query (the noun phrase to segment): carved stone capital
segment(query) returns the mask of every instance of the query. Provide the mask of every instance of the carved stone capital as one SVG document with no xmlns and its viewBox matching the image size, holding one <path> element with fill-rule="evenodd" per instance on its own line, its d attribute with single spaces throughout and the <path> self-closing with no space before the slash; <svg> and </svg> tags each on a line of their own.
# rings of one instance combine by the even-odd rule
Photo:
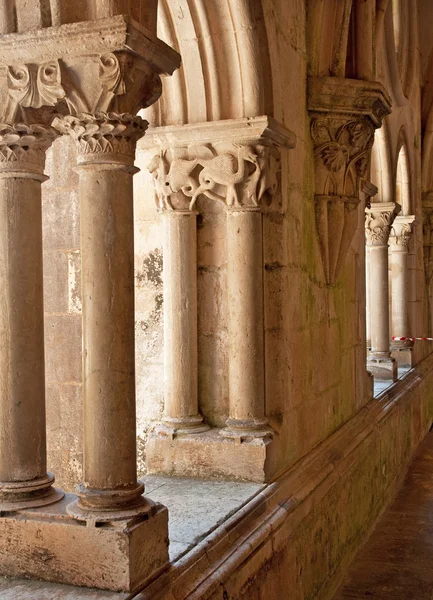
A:
<svg viewBox="0 0 433 600">
<path fill-rule="evenodd" d="M 366 185 L 365 179 L 368 174 L 375 129 L 381 125 L 382 118 L 390 112 L 390 100 L 383 87 L 378 83 L 330 77 L 310 78 L 308 84 L 308 108 L 311 120 L 310 130 L 314 153 L 315 180 L 316 223 L 323 262 L 325 277 L 328 284 L 334 284 L 343 266 L 347 252 L 357 228 L 357 213 L 352 210 L 359 203 L 361 191 L 367 196 L 365 204 L 370 205 L 370 197 L 374 195 L 375 189 Z M 333 210 L 323 210 L 323 198 L 327 198 L 326 204 Z"/>
<path fill-rule="evenodd" d="M 146 31 L 126 17 L 119 16 L 83 23 L 75 23 L 42 29 L 36 32 L 15 33 L 0 39 L 0 121 L 11 124 L 17 122 L 50 124 L 55 116 L 69 114 L 78 117 L 84 113 L 93 115 L 110 112 L 135 114 L 142 108 L 149 106 L 159 98 L 162 88 L 160 75 L 172 73 L 180 64 L 179 54 L 160 41 L 149 37 Z"/>
<path fill-rule="evenodd" d="M 372 203 L 371 208 L 366 208 L 365 213 L 365 227 L 366 245 L 372 247 L 387 246 L 392 226 L 395 218 L 401 207 L 397 204 L 391 203 Z"/>
<path fill-rule="evenodd" d="M 14 125 L 0 124 L 0 173 L 2 177 L 6 174 L 15 175 L 19 172 L 21 176 L 36 174 L 41 181 L 45 179 L 43 172 L 45 164 L 45 159 L 46 151 L 57 136 L 57 132 L 53 128 L 39 124 L 28 125 L 21 123 Z"/>
<path fill-rule="evenodd" d="M 410 215 L 408 216 L 396 216 L 392 225 L 389 240 L 390 246 L 394 252 L 403 251 L 407 251 L 411 240 L 415 223 L 415 215 Z"/>
<path fill-rule="evenodd" d="M 76 142 L 79 155 L 78 164 L 97 162 L 121 162 L 128 164 L 133 162 L 135 155 L 135 150 L 138 139 L 144 135 L 149 124 L 140 117 L 129 114 L 105 113 L 100 112 L 94 115 L 82 114 L 76 117 L 71 115 L 55 118 L 52 125 L 60 134 L 69 134 Z"/>
<path fill-rule="evenodd" d="M 257 117 L 250 119 L 228 120 L 210 124 L 206 123 L 177 127 L 167 127 L 150 130 L 148 135 L 140 143 L 140 147 L 154 152 L 148 167 L 154 178 L 156 200 L 159 210 L 193 210 L 200 196 L 223 203 L 232 210 L 256 210 L 270 205 L 279 185 L 280 167 L 281 169 L 279 145 L 294 146 L 294 135 L 272 119 L 267 117 Z"/>
<path fill-rule="evenodd" d="M 254 146 L 235 144 L 230 148 L 220 151 L 214 146 L 208 144 L 199 148 L 186 147 L 175 152 L 164 149 L 151 159 L 148 168 L 154 177 L 156 201 L 159 210 L 193 210 L 199 196 L 202 195 L 211 200 L 224 203 L 228 207 L 234 209 L 257 209 L 265 195 L 269 204 L 277 188 L 280 169 L 280 158 L 277 149 L 258 144 Z"/>
</svg>

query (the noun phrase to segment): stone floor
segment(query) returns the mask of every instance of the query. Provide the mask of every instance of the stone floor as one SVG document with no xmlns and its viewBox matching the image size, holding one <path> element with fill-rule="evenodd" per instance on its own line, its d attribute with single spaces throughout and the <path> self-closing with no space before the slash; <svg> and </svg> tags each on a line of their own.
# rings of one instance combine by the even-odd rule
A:
<svg viewBox="0 0 433 600">
<path fill-rule="evenodd" d="M 381 380 L 374 378 L 374 397 L 376 397 L 384 391 L 394 383 L 389 380 Z M 410 368 L 398 367 L 398 379 L 400 379 L 410 371 Z"/>
<path fill-rule="evenodd" d="M 220 524 L 227 519 L 263 489 L 264 485 L 246 482 L 204 481 L 187 478 L 175 478 L 149 475 L 146 479 L 146 495 L 168 507 L 169 516 L 170 560 L 174 561 L 193 547 Z M 79 588 L 58 584 L 26 580 L 14 580 L 0 577 L 0 600 L 126 600 L 130 595 Z"/>
<path fill-rule="evenodd" d="M 349 571 L 346 581 L 334 600 L 359 600 L 367 598 L 371 600 L 432 600 L 433 596 L 433 433 L 429 433 L 411 466 L 403 486 L 395 500 L 381 518 L 369 539 L 357 556 Z"/>
</svg>

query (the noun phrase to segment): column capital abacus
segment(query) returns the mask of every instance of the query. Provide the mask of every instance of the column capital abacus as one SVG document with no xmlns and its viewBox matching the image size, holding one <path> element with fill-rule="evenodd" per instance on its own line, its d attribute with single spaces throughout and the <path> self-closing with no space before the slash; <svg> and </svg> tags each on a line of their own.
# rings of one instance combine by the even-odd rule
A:
<svg viewBox="0 0 433 600">
<path fill-rule="evenodd" d="M 279 185 L 280 165 L 280 155 L 279 146 L 294 147 L 295 141 L 294 135 L 269 116 L 241 119 L 191 125 L 154 128 L 140 143 L 140 148 L 154 152 L 148 167 L 154 178 L 157 208 L 161 211 L 177 211 L 194 210 L 199 195 L 224 204 L 229 211 L 258 210 L 270 205 Z"/>
<path fill-rule="evenodd" d="M 393 203 L 372 203 L 370 208 L 365 208 L 365 227 L 366 245 L 370 247 L 383 247 L 388 245 L 389 238 L 391 231 L 391 227 L 397 214 L 401 208 L 400 205 Z"/>
<path fill-rule="evenodd" d="M 407 252 L 412 238 L 414 227 L 416 223 L 415 215 L 397 215 L 395 218 L 390 231 L 389 243 L 394 253 L 400 251 Z"/>
</svg>

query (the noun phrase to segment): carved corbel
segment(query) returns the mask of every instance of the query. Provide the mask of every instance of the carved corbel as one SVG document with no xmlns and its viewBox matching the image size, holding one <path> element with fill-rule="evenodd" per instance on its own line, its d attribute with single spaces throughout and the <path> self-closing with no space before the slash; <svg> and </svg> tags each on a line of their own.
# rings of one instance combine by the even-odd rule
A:
<svg viewBox="0 0 433 600">
<path fill-rule="evenodd" d="M 371 247 L 376 246 L 387 246 L 391 232 L 391 228 L 397 215 L 401 208 L 400 205 L 393 203 L 381 203 L 377 202 L 372 204 L 371 207 L 365 209 L 365 227 L 366 245 Z"/>
<path fill-rule="evenodd" d="M 180 56 L 161 41 L 149 38 L 126 17 L 121 15 L 112 18 L 76 24 L 70 24 L 40 30 L 32 37 L 28 32 L 0 40 L 0 122 L 11 124 L 17 122 L 50 124 L 56 116 L 72 115 L 81 119 L 82 115 L 115 114 L 134 114 L 153 103 L 159 98 L 162 88 L 160 75 L 171 74 L 180 64 Z"/>
<path fill-rule="evenodd" d="M 369 170 L 371 150 L 374 139 L 374 131 L 381 123 L 382 117 L 390 112 L 390 99 L 380 84 L 336 78 L 314 78 L 309 80 L 309 90 L 308 106 L 311 119 L 310 131 L 314 149 L 315 187 L 315 205 L 316 225 L 322 257 L 325 277 L 327 284 L 335 283 L 344 264 L 348 250 L 358 227 L 358 219 L 361 185 Z"/>
</svg>

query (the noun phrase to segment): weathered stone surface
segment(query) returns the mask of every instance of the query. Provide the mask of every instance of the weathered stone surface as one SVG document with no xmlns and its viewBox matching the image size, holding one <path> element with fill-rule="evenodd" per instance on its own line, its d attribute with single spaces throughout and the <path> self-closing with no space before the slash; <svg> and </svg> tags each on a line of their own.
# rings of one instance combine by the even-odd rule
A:
<svg viewBox="0 0 433 600">
<path fill-rule="evenodd" d="M 18 577 L 22 576 L 75 585 L 118 591 L 133 591 L 145 582 L 147 578 L 165 566 L 168 560 L 168 538 L 160 533 L 167 529 L 168 514 L 166 509 L 160 505 L 148 520 L 126 522 L 99 527 L 90 522 L 84 526 L 67 515 L 66 507 L 71 501 L 71 495 L 54 505 L 52 510 L 36 510 L 3 516 L 0 522 L 0 536 L 1 574 Z"/>
</svg>

